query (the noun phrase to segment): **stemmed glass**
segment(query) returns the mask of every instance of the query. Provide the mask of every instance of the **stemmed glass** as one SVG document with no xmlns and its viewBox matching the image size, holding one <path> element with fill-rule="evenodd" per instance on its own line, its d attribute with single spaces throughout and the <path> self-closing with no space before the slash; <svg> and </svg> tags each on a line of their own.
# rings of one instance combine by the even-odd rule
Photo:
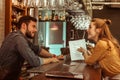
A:
<svg viewBox="0 0 120 80">
<path fill-rule="evenodd" d="M 72 22 L 76 29 L 84 30 L 88 29 L 91 19 L 91 17 L 89 15 L 82 13 L 80 15 L 76 16 L 72 16 L 72 19 L 70 21 Z"/>
</svg>

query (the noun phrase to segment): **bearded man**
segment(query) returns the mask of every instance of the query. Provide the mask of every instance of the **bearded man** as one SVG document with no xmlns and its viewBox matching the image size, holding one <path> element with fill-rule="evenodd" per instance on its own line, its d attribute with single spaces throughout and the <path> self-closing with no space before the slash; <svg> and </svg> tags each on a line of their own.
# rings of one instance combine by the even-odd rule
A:
<svg viewBox="0 0 120 80">
<path fill-rule="evenodd" d="M 14 31 L 8 34 L 8 35 L 3 42 L 3 43 L 0 49 L 0 80 L 17 80 L 19 79 L 20 71 L 21 73 L 21 68 L 25 60 L 26 61 L 31 65 L 29 66 L 35 67 L 40 66 L 40 65 L 49 63 L 54 62 L 58 62 L 59 60 L 57 58 L 53 57 L 54 55 L 43 49 L 38 46 L 35 45 L 28 40 L 28 38 L 34 38 L 35 34 L 37 30 L 36 26 L 37 24 L 36 25 L 37 21 L 36 18 L 29 16 L 24 16 L 20 18 L 18 22 L 18 26 L 17 24 L 18 30 L 16 31 Z M 39 57 L 41 55 L 46 57 L 48 58 L 43 58 Z"/>
</svg>

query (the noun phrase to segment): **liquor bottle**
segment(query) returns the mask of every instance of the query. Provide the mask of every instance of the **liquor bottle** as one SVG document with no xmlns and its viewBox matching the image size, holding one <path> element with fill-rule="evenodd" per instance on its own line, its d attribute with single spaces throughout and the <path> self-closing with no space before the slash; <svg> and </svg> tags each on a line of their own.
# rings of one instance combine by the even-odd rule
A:
<svg viewBox="0 0 120 80">
<path fill-rule="evenodd" d="M 55 20 L 58 20 L 58 14 L 56 12 L 55 16 Z"/>
<path fill-rule="evenodd" d="M 15 11 L 13 11 L 12 18 L 12 22 L 17 22 L 17 16 L 16 18 L 17 12 Z"/>
<path fill-rule="evenodd" d="M 54 20 L 55 10 L 52 10 L 52 20 Z"/>
<path fill-rule="evenodd" d="M 49 17 L 47 12 L 46 11 L 44 18 L 44 20 L 49 20 Z"/>
<path fill-rule="evenodd" d="M 52 15 L 50 15 L 49 18 L 50 22 L 52 19 Z"/>
<path fill-rule="evenodd" d="M 40 11 L 38 18 L 40 19 L 38 20 L 42 20 L 42 15 Z"/>
<path fill-rule="evenodd" d="M 22 13 L 20 12 L 19 11 L 17 15 L 16 16 L 18 22 L 19 20 L 22 16 Z"/>
<path fill-rule="evenodd" d="M 54 21 L 58 20 L 58 14 L 56 12 L 53 18 L 53 20 L 56 20 Z"/>
</svg>

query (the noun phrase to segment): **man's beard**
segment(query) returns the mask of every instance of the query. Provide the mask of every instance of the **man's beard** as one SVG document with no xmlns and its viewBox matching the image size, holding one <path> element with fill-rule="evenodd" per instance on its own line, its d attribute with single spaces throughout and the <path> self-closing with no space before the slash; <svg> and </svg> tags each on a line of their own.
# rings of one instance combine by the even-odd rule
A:
<svg viewBox="0 0 120 80">
<path fill-rule="evenodd" d="M 31 33 L 28 29 L 26 32 L 26 37 L 32 39 L 34 38 L 34 35 L 33 37 Z"/>
</svg>

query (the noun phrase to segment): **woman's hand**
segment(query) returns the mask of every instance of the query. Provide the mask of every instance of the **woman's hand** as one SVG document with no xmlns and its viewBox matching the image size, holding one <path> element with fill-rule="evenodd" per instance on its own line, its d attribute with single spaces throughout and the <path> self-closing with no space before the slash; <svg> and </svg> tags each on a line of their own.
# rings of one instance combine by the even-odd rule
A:
<svg viewBox="0 0 120 80">
<path fill-rule="evenodd" d="M 83 53 L 87 52 L 88 51 L 81 47 L 76 50 Z"/>
<path fill-rule="evenodd" d="M 81 54 L 87 53 L 89 55 L 93 54 L 88 50 L 85 49 L 81 47 L 76 50 L 83 53 Z"/>
</svg>

